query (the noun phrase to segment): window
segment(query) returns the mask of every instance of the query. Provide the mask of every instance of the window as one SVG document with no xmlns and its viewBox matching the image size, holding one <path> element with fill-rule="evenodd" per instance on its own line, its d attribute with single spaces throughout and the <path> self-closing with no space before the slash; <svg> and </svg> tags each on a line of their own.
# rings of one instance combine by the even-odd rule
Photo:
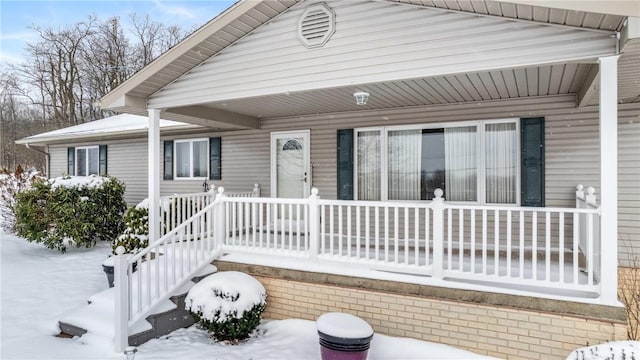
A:
<svg viewBox="0 0 640 360">
<path fill-rule="evenodd" d="M 428 126 L 407 126 L 361 129 L 355 129 L 355 179 L 357 200 L 432 200 L 435 188 L 442 188 L 446 200 L 492 204 L 517 204 L 519 200 L 519 157 L 518 122 L 515 118 L 510 120 L 468 122 L 436 127 Z"/>
<path fill-rule="evenodd" d="M 208 167 L 209 163 L 209 139 L 195 139 L 191 140 L 175 140 L 175 152 L 174 156 L 175 160 L 175 170 L 176 178 L 190 179 L 191 178 L 207 178 L 209 171 Z"/>
<path fill-rule="evenodd" d="M 76 167 L 75 168 L 75 175 L 79 176 L 98 175 L 99 171 L 99 146 L 91 146 L 89 147 L 76 147 L 75 150 Z"/>
</svg>

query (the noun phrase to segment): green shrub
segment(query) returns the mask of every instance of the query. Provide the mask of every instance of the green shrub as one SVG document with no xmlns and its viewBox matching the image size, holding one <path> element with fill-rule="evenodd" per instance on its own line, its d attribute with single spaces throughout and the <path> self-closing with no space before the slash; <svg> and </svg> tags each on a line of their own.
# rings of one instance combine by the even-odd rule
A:
<svg viewBox="0 0 640 360">
<path fill-rule="evenodd" d="M 129 208 L 124 218 L 124 230 L 112 243 L 112 253 L 115 253 L 116 248 L 119 246 L 124 246 L 125 252 L 134 254 L 147 247 L 148 246 L 149 220 L 148 208 L 141 206 Z"/>
<path fill-rule="evenodd" d="M 197 283 L 189 292 L 185 301 L 185 306 L 192 314 L 202 328 L 210 332 L 215 339 L 235 343 L 250 336 L 259 324 L 261 315 L 266 307 L 266 290 L 259 281 L 249 275 L 240 272 L 228 271 L 211 275 Z"/>
<path fill-rule="evenodd" d="M 42 243 L 47 247 L 65 252 L 68 246 L 72 244 L 78 247 L 93 247 L 97 241 L 114 240 L 122 230 L 123 224 L 123 215 L 126 208 L 124 197 L 124 184 L 113 177 L 106 178 L 94 176 L 88 177 L 68 177 L 52 179 L 48 181 L 37 181 L 32 184 L 32 188 L 18 194 L 15 209 L 17 234 L 32 242 Z"/>
</svg>

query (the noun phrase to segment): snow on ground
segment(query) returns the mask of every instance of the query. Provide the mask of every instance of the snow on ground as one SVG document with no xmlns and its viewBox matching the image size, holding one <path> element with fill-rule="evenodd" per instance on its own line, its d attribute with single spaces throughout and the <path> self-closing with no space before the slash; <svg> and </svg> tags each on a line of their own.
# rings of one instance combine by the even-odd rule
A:
<svg viewBox="0 0 640 360">
<path fill-rule="evenodd" d="M 104 356 L 112 352 L 111 345 L 102 346 L 99 342 L 90 346 L 83 344 L 89 339 L 71 340 L 53 337 L 60 332 L 57 325 L 58 318 L 63 314 L 84 304 L 91 295 L 108 287 L 100 265 L 109 251 L 109 243 L 100 243 L 93 249 L 69 248 L 67 255 L 45 248 L 39 244 L 30 243 L 21 238 L 0 232 L 0 303 L 1 359 L 49 359 L 53 358 L 66 359 L 122 359 L 121 356 Z"/>
<path fill-rule="evenodd" d="M 573 351 L 565 360 L 612 360 L 619 359 L 623 360 L 628 359 L 640 359 L 640 342 L 636 341 L 617 341 L 580 348 Z"/>
<path fill-rule="evenodd" d="M 100 265 L 109 252 L 110 243 L 99 243 L 97 247 L 90 249 L 71 249 L 65 254 L 34 244 L 15 236 L 0 232 L 0 272 L 1 276 L 0 315 L 0 358 L 4 360 L 15 359 L 123 359 L 123 354 L 114 353 L 112 339 L 90 334 L 74 339 L 66 339 L 54 337 L 58 333 L 57 320 L 66 313 L 84 304 L 91 295 L 107 288 L 105 276 Z M 207 333 L 194 326 L 176 331 L 162 338 L 153 340 L 138 347 L 137 360 L 215 359 L 220 360 L 250 359 L 273 360 L 287 359 L 306 360 L 320 360 L 320 351 L 315 321 L 292 320 L 266 321 L 258 328 L 256 336 L 236 346 L 213 342 Z M 444 345 L 403 338 L 397 338 L 374 334 L 368 360 L 417 359 L 481 359 L 485 357 Z"/>
</svg>

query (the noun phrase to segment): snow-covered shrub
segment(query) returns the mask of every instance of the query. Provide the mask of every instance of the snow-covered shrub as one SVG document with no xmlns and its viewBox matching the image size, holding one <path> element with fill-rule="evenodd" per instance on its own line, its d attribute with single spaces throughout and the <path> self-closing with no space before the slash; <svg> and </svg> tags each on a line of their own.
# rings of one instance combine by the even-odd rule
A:
<svg viewBox="0 0 640 360">
<path fill-rule="evenodd" d="M 32 182 L 43 179 L 34 168 L 25 172 L 19 164 L 13 173 L 12 173 L 5 169 L 0 172 L 0 228 L 1 228 L 8 232 L 13 232 L 15 228 L 15 206 L 17 199 L 17 194 L 26 189 L 30 188 Z"/>
<path fill-rule="evenodd" d="M 247 338 L 259 324 L 261 315 L 266 307 L 266 290 L 258 280 L 251 276 L 240 272 L 230 271 L 212 274 L 199 282 L 189 291 L 185 301 L 186 309 L 190 311 L 202 327 L 207 330 L 218 340 L 235 342 Z"/>
<path fill-rule="evenodd" d="M 73 244 L 77 247 L 90 247 L 95 245 L 96 241 L 107 240 L 111 241 L 117 237 L 122 230 L 123 222 L 123 215 L 126 209 L 126 204 L 124 198 L 124 184 L 115 178 L 109 177 L 87 176 L 89 177 L 68 177 L 51 179 L 47 181 L 34 182 L 31 189 L 25 190 L 18 194 L 17 201 L 15 208 L 17 234 L 32 242 L 42 243 L 49 248 L 56 249 L 65 252 L 68 245 Z"/>
<path fill-rule="evenodd" d="M 124 219 L 124 230 L 112 243 L 112 251 L 114 254 L 118 246 L 123 246 L 126 253 L 134 254 L 147 247 L 148 246 L 149 224 L 149 215 L 148 208 L 143 206 L 138 206 L 127 209 Z"/>
<path fill-rule="evenodd" d="M 616 342 L 610 342 L 597 345 L 580 348 L 573 351 L 565 360 L 614 360 L 618 359 L 623 360 L 627 360 L 640 359 L 640 342 L 636 341 L 620 341 Z"/>
</svg>

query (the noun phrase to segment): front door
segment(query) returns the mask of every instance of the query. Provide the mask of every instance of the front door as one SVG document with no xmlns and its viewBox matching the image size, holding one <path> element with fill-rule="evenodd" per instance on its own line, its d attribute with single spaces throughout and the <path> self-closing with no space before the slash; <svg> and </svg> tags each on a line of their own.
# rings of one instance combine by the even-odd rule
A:
<svg viewBox="0 0 640 360">
<path fill-rule="evenodd" d="M 309 142 L 310 134 L 309 130 L 277 132 L 271 133 L 271 196 L 281 198 L 301 198 L 309 196 L 311 183 Z"/>
</svg>

